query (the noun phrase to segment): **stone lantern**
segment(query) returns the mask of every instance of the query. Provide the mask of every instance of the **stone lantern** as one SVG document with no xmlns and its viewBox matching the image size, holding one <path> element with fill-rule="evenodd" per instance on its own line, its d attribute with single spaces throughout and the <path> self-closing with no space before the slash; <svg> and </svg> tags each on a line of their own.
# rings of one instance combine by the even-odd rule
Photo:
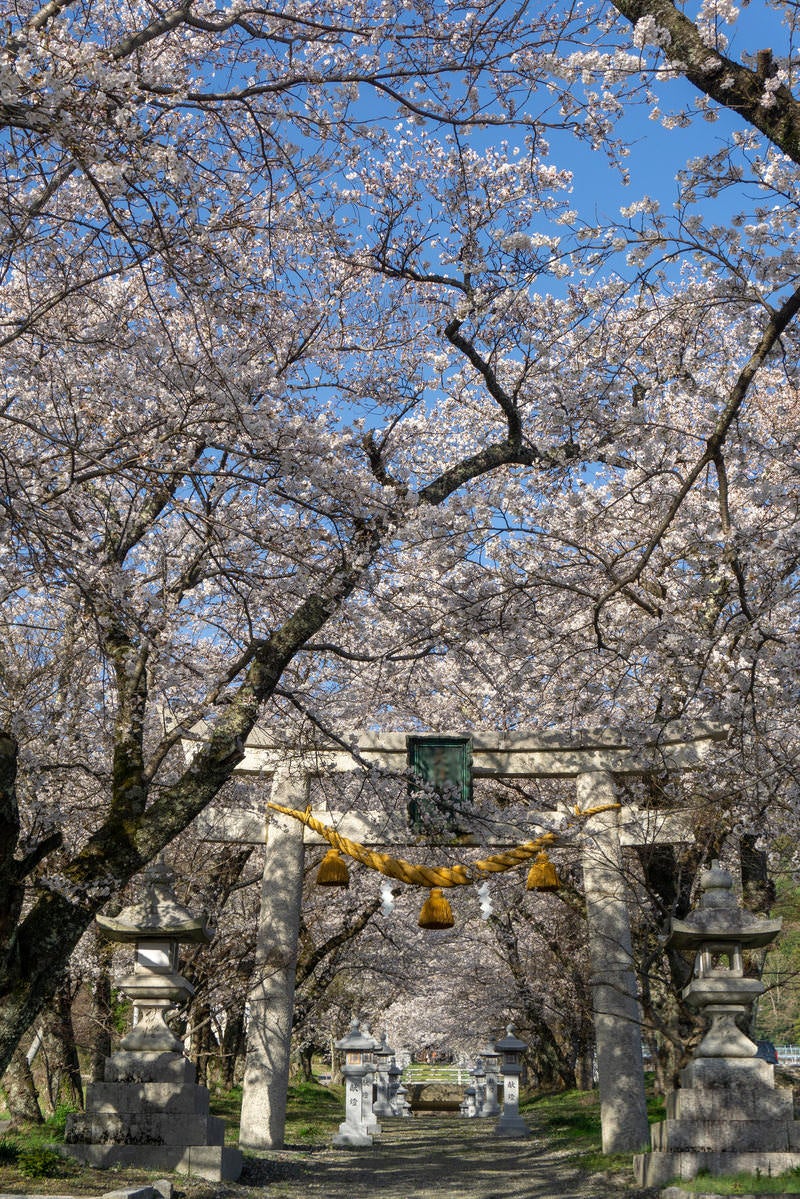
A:
<svg viewBox="0 0 800 1199">
<path fill-rule="evenodd" d="M 333 1145 L 337 1147 L 367 1146 L 372 1144 L 372 1136 L 367 1132 L 363 1101 L 363 1086 L 365 1076 L 373 1071 L 370 1058 L 374 1043 L 373 1038 L 361 1031 L 358 1020 L 354 1019 L 347 1034 L 334 1045 L 343 1052 L 345 1057 L 341 1072 L 345 1080 L 345 1118 L 333 1140 Z"/>
<path fill-rule="evenodd" d="M 483 1063 L 486 1075 L 485 1088 L 485 1099 L 484 1106 L 481 1112 L 481 1116 L 497 1116 L 500 1111 L 498 1097 L 500 1056 L 492 1042 L 480 1050 L 480 1057 Z"/>
<path fill-rule="evenodd" d="M 508 1024 L 506 1036 L 495 1043 L 495 1049 L 500 1054 L 503 1085 L 503 1106 L 494 1131 L 497 1136 L 520 1138 L 527 1138 L 531 1132 L 519 1113 L 519 1081 L 522 1071 L 522 1055 L 527 1047 L 526 1043 L 515 1036 L 513 1024 Z"/>
<path fill-rule="evenodd" d="M 191 996 L 193 987 L 178 971 L 178 948 L 181 943 L 204 944 L 211 939 L 205 920 L 178 903 L 172 887 L 173 874 L 163 861 L 156 861 L 144 873 L 141 898 L 114 917 L 97 916 L 97 923 L 107 939 L 136 946 L 134 971 L 117 982 L 120 990 L 132 1000 L 141 1015 L 135 1027 L 121 1040 L 120 1049 L 105 1061 L 103 1081 L 86 1086 L 86 1111 L 68 1116 L 64 1153 L 97 1168 L 120 1167 L 177 1171 L 215 1181 L 237 1179 L 242 1169 L 241 1151 L 224 1145 L 224 1121 L 210 1115 L 208 1089 L 195 1084 L 195 1066 L 183 1056 L 183 1045 L 166 1024 L 165 1013 Z"/>
<path fill-rule="evenodd" d="M 392 1116 L 403 1115 L 399 1103 L 399 1089 L 401 1085 L 402 1074 L 402 1070 L 398 1065 L 394 1057 L 390 1064 L 387 1072 L 388 1078 L 388 1098 Z"/>
<path fill-rule="evenodd" d="M 194 914 L 178 902 L 173 891 L 174 874 L 165 862 L 158 860 L 144 872 L 144 886 L 140 900 L 124 909 L 115 917 L 97 916 L 97 925 L 108 940 L 135 944 L 135 963 L 133 973 L 118 980 L 118 988 L 136 1005 L 140 1019 L 120 1043 L 123 1051 L 143 1053 L 183 1052 L 183 1045 L 170 1030 L 165 1020 L 166 1012 L 189 999 L 194 992 L 192 985 L 178 973 L 179 944 L 184 943 L 205 944 L 211 939 L 204 917 Z"/>
<path fill-rule="evenodd" d="M 737 906 L 731 875 L 716 861 L 700 876 L 700 905 L 683 920 L 674 919 L 665 945 L 694 953 L 694 976 L 682 992 L 686 1002 L 711 1021 L 690 1062 L 680 1073 L 681 1086 L 666 1095 L 666 1119 L 650 1127 L 652 1151 L 634 1156 L 634 1168 L 639 1185 L 656 1188 L 672 1178 L 692 1178 L 702 1171 L 712 1176 L 733 1173 L 776 1174 L 800 1167 L 800 1124 L 793 1119 L 792 1089 L 775 1085 L 773 1065 L 756 1057 L 757 1047 L 736 1023 L 747 1017 L 753 1002 L 765 989 L 758 979 L 744 977 L 744 952 L 768 946 L 780 932 L 781 920 L 765 920 Z"/>
<path fill-rule="evenodd" d="M 396 1103 L 398 1114 L 402 1117 L 408 1118 L 412 1116 L 411 1105 L 407 1097 L 407 1089 L 401 1082 L 398 1088 L 396 1096 Z"/>
<path fill-rule="evenodd" d="M 673 920 L 666 946 L 695 952 L 694 976 L 682 993 L 689 1005 L 711 1020 L 710 1027 L 695 1051 L 694 1058 L 749 1058 L 755 1056 L 757 1047 L 735 1022 L 747 1016 L 754 1002 L 765 990 L 759 979 L 744 977 L 743 950 L 763 948 L 776 938 L 781 928 L 781 921 L 761 919 L 739 907 L 733 894 L 731 875 L 716 862 L 700 876 L 701 896 L 699 907 L 684 920 Z"/>
<path fill-rule="evenodd" d="M 394 1060 L 395 1052 L 388 1044 L 387 1034 L 384 1032 L 378 1046 L 374 1052 L 376 1071 L 376 1097 L 373 1107 L 373 1113 L 380 1117 L 390 1117 L 395 1115 L 392 1105 L 392 1098 L 390 1086 L 391 1081 L 390 1076 L 391 1064 Z"/>
<path fill-rule="evenodd" d="M 486 1101 L 486 1073 L 482 1059 L 478 1057 L 473 1068 L 470 1072 L 475 1090 L 475 1094 L 476 1116 L 481 1117 L 486 1115 L 485 1109 Z"/>
<path fill-rule="evenodd" d="M 372 1136 L 380 1134 L 382 1130 L 374 1111 L 374 1105 L 377 1093 L 376 1080 L 376 1055 L 381 1043 L 376 1038 L 371 1036 L 369 1029 L 364 1025 L 363 1034 L 370 1039 L 371 1043 L 369 1050 L 365 1051 L 365 1065 L 369 1068 L 362 1079 L 362 1114 L 365 1131 Z"/>
</svg>

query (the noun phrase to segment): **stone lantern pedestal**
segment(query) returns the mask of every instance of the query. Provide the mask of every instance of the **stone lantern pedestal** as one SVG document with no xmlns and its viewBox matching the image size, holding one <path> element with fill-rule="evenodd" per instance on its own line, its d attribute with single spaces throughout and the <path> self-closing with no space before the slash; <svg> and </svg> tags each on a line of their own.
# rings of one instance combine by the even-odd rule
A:
<svg viewBox="0 0 800 1199">
<path fill-rule="evenodd" d="M 238 1179 L 243 1161 L 239 1149 L 224 1146 L 224 1121 L 209 1114 L 208 1088 L 196 1085 L 196 1068 L 183 1056 L 183 1047 L 166 1024 L 165 1013 L 192 995 L 192 987 L 177 971 L 179 942 L 206 943 L 210 938 L 205 922 L 178 904 L 171 887 L 172 873 L 159 861 L 145 872 L 142 899 L 113 918 L 97 916 L 99 927 L 110 940 L 136 943 L 136 960 L 133 973 L 119 981 L 119 988 L 139 1008 L 140 1020 L 120 1043 L 120 1050 L 105 1060 L 104 1081 L 87 1085 L 85 1113 L 72 1113 L 67 1119 L 64 1154 L 92 1167 L 126 1166 L 148 1170 L 175 1171 L 215 1181 Z"/>
<path fill-rule="evenodd" d="M 778 934 L 782 922 L 761 919 L 739 908 L 733 895 L 731 875 L 715 862 L 701 877 L 701 905 L 683 921 L 673 920 L 667 945 L 695 951 L 695 975 L 682 994 L 687 1002 L 711 1022 L 691 1061 L 681 1072 L 681 1086 L 667 1096 L 667 1120 L 651 1126 L 652 1152 L 634 1156 L 634 1167 L 638 1183 L 650 1187 L 660 1186 L 672 1178 L 692 1179 L 701 1171 L 714 1175 L 733 1173 L 776 1174 L 800 1166 L 800 1123 L 794 1121 L 791 1089 L 775 1086 L 774 1066 L 756 1057 L 757 1047 L 739 1026 L 764 988 L 759 980 L 744 977 L 743 950 L 768 946 Z"/>
</svg>

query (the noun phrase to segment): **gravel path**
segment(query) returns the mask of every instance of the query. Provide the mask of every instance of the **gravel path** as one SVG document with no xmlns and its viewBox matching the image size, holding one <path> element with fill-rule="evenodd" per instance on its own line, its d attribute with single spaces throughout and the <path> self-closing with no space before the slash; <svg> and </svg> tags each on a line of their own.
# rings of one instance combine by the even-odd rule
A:
<svg viewBox="0 0 800 1199">
<path fill-rule="evenodd" d="M 229 1196 L 255 1195 L 262 1186 L 268 1199 L 621 1199 L 653 1199 L 659 1192 L 636 1189 L 631 1174 L 593 1175 L 576 1168 L 565 1153 L 546 1148 L 546 1141 L 535 1133 L 527 1142 L 497 1139 L 484 1122 L 431 1116 L 410 1120 L 385 1122 L 383 1136 L 369 1149 L 356 1150 L 280 1151 L 263 1158 L 248 1158 L 240 1183 L 225 1188 Z"/>
</svg>

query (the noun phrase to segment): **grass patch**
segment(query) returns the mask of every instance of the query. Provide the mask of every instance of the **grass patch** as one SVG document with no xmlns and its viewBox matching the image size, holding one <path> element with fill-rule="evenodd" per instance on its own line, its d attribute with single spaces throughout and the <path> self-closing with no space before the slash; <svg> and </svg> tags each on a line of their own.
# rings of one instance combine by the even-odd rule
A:
<svg viewBox="0 0 800 1199">
<path fill-rule="evenodd" d="M 65 1161 L 54 1149 L 42 1144 L 31 1144 L 20 1149 L 16 1161 L 16 1169 L 24 1178 L 60 1178 L 70 1172 L 70 1163 Z"/>
<path fill-rule="evenodd" d="M 631 1168 L 631 1154 L 602 1154 L 601 1149 L 601 1125 L 599 1095 L 597 1090 L 586 1091 L 567 1090 L 535 1095 L 523 1099 L 519 1109 L 534 1122 L 554 1148 L 571 1151 L 577 1165 L 588 1172 L 620 1172 Z M 648 1094 L 648 1117 L 651 1121 L 663 1118 L 664 1112 L 663 1099 Z"/>
<path fill-rule="evenodd" d="M 0 1141 L 0 1166 L 14 1166 L 18 1159 L 20 1151 L 20 1147 L 16 1140 L 3 1137 Z"/>
<path fill-rule="evenodd" d="M 570 1150 L 578 1165 L 591 1172 L 613 1168 L 610 1161 L 600 1152 L 601 1132 L 599 1099 L 596 1091 L 568 1091 L 538 1094 L 524 1099 L 520 1105 L 520 1112 L 530 1119 L 554 1149 Z M 626 1154 L 622 1168 L 630 1168 L 630 1159 Z"/>
<path fill-rule="evenodd" d="M 301 1082 L 289 1087 L 286 1132 L 286 1143 L 298 1143 L 306 1147 L 328 1145 L 345 1116 L 343 1086 L 324 1086 L 315 1082 Z"/>
<path fill-rule="evenodd" d="M 780 1175 L 767 1176 L 760 1173 L 750 1174 L 740 1173 L 716 1177 L 701 1173 L 692 1180 L 674 1180 L 672 1184 L 691 1194 L 735 1195 L 760 1194 L 800 1195 L 800 1169 L 794 1169 Z"/>
<path fill-rule="evenodd" d="M 344 1120 L 344 1092 L 341 1086 L 324 1086 L 316 1082 L 298 1082 L 288 1088 L 285 1139 L 287 1146 L 298 1145 L 308 1148 L 329 1144 L 340 1123 Z M 230 1091 L 213 1093 L 211 1100 L 211 1114 L 222 1117 L 226 1123 L 226 1143 L 236 1144 L 237 1140 L 242 1096 L 241 1087 L 235 1087 Z"/>
</svg>

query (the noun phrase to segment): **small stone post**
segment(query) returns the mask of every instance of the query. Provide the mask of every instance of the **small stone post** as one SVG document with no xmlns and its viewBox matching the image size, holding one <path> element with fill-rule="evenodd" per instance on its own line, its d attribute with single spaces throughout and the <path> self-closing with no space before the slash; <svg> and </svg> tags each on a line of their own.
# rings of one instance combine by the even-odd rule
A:
<svg viewBox="0 0 800 1199">
<path fill-rule="evenodd" d="M 617 811 L 610 809 L 587 818 L 584 828 L 583 872 L 589 940 L 603 1153 L 636 1152 L 649 1144 L 641 1039 L 641 1022 L 633 962 L 630 926 L 626 900 Z M 577 801 L 580 809 L 616 804 L 617 798 L 612 775 L 605 771 L 592 771 L 577 776 Z"/>
<path fill-rule="evenodd" d="M 503 1081 L 503 1107 L 494 1130 L 495 1135 L 505 1137 L 522 1139 L 530 1136 L 530 1131 L 519 1112 L 519 1081 L 522 1071 L 521 1055 L 528 1045 L 515 1036 L 513 1025 L 508 1024 L 506 1037 L 496 1042 L 495 1048 L 501 1056 L 501 1069 Z"/>
</svg>

